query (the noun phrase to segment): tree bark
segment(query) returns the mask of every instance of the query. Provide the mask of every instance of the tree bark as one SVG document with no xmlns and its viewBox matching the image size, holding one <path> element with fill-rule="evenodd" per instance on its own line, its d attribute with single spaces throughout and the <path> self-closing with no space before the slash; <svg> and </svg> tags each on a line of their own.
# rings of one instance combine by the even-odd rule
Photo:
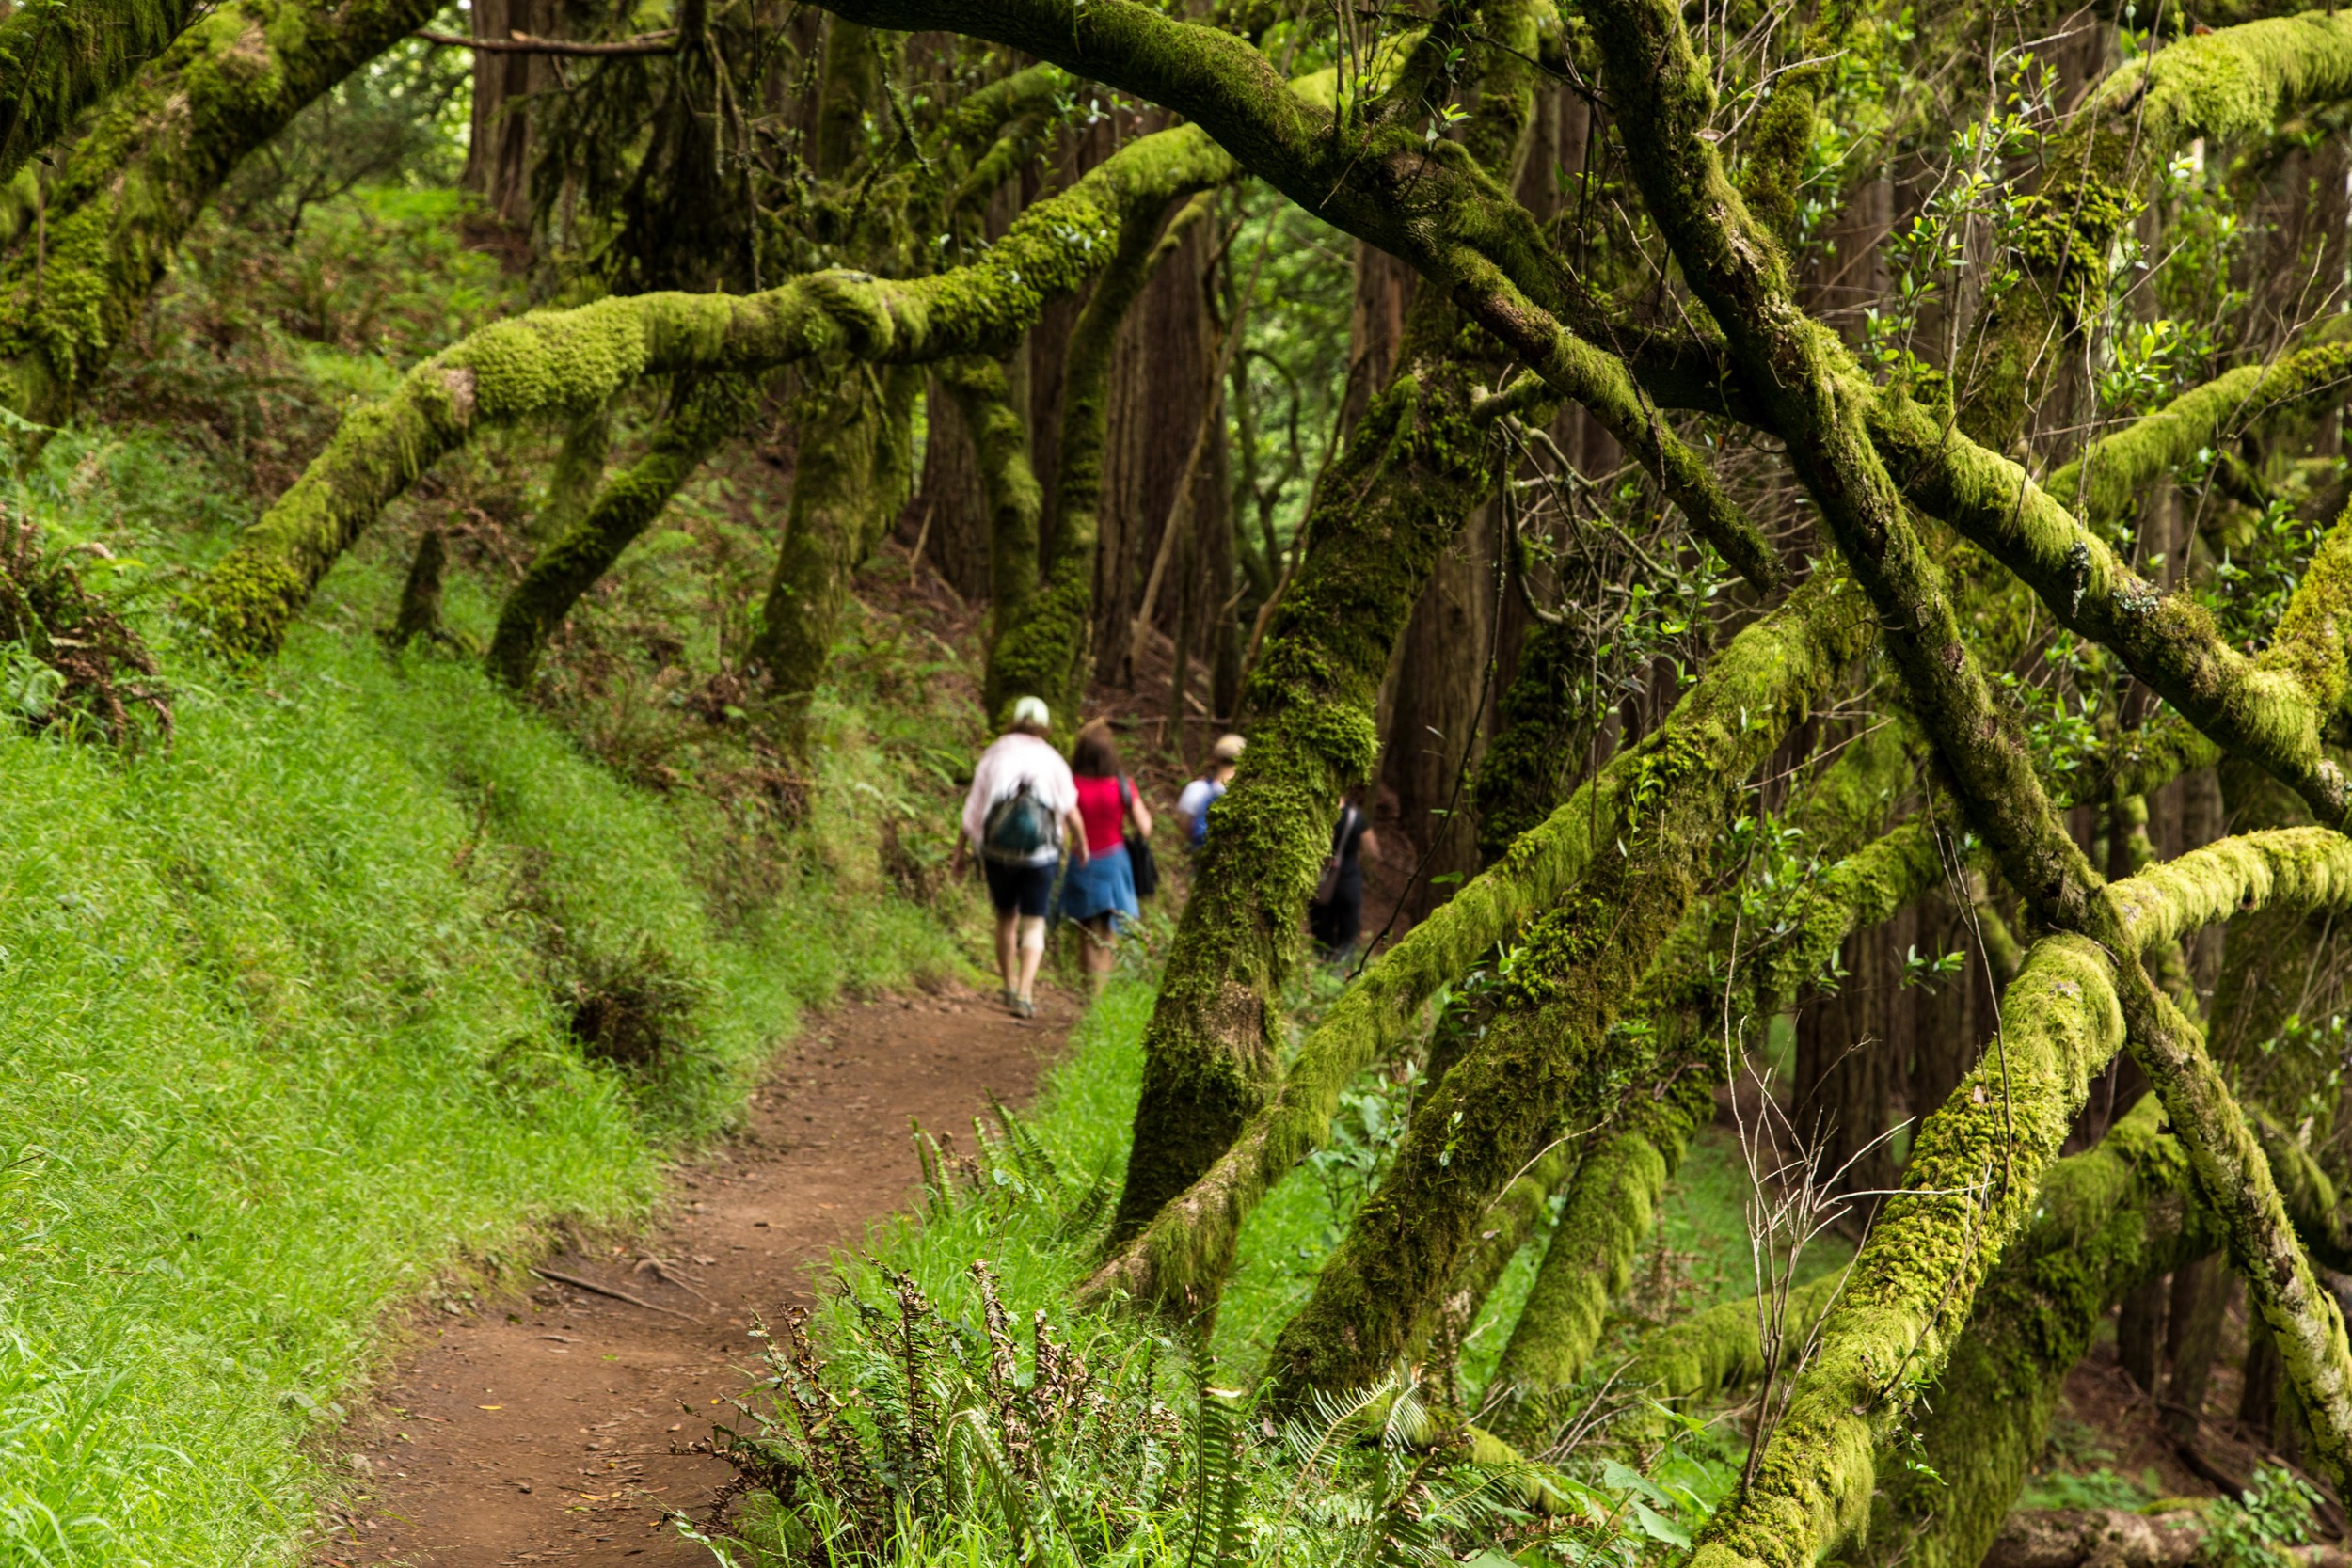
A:
<svg viewBox="0 0 2352 1568">
<path fill-rule="evenodd" d="M 1396 798 L 1398 819 L 1424 868 L 1399 917 L 1416 923 L 1451 894 L 1453 884 L 1479 865 L 1477 820 L 1468 806 L 1467 774 L 1481 755 L 1491 692 L 1488 664 L 1498 610 L 1495 507 L 1491 502 L 1466 525 L 1425 586 L 1402 640 L 1383 752 L 1380 784 Z"/>
<path fill-rule="evenodd" d="M 544 55 L 480 51 L 474 56 L 470 138 L 460 187 L 480 197 L 485 209 L 503 223 L 519 226 L 530 220 L 532 136 L 528 100 L 557 82 L 555 61 Z M 470 0 L 473 37 L 503 40 L 517 32 L 531 37 L 558 38 L 568 34 L 565 0 Z"/>
<path fill-rule="evenodd" d="M 2166 1425 L 2176 1440 L 2192 1444 L 2197 1441 L 2213 1368 L 2219 1352 L 2221 1334 L 2234 1283 L 2217 1253 L 2186 1263 L 2173 1272 L 2168 1318 L 2167 1351 L 2170 1368 L 2162 1401 Z"/>
<path fill-rule="evenodd" d="M 434 638 L 441 634 L 441 609 L 446 550 L 445 537 L 437 527 L 427 527 L 421 535 L 391 626 L 385 635 L 386 645 L 398 652 L 419 637 Z"/>
</svg>

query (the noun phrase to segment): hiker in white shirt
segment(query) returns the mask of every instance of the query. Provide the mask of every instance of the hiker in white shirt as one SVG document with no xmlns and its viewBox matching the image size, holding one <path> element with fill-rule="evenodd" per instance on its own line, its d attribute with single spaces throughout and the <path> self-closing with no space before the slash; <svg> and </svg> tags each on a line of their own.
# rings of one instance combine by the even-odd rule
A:
<svg viewBox="0 0 2352 1568">
<path fill-rule="evenodd" d="M 996 949 L 1006 1006 L 1019 1018 L 1035 1016 L 1034 985 L 1044 953 L 1047 917 L 1065 841 L 1075 864 L 1088 859 L 1087 841 L 1071 768 L 1048 739 L 1052 721 L 1045 703 L 1030 695 L 1013 704 L 1010 729 L 981 754 L 965 801 L 951 870 L 961 877 L 969 854 L 978 853 L 996 916 Z"/>
</svg>

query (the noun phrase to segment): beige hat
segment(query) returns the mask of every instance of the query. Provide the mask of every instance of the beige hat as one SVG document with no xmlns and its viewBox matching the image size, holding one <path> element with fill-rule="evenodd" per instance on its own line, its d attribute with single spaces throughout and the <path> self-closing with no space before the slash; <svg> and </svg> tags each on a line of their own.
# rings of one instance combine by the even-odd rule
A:
<svg viewBox="0 0 2352 1568">
<path fill-rule="evenodd" d="M 1238 761 L 1246 747 L 1246 738 L 1239 734 L 1227 734 L 1217 739 L 1212 749 L 1212 757 L 1218 763 L 1232 764 Z"/>
</svg>

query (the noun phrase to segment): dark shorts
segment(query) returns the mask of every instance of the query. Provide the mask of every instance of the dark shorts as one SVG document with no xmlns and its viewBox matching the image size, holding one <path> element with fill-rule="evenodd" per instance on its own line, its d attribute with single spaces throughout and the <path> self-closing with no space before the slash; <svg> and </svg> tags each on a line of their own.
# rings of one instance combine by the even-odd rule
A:
<svg viewBox="0 0 2352 1568">
<path fill-rule="evenodd" d="M 1056 863 L 1005 863 L 984 859 L 982 863 L 992 905 L 999 913 L 1017 912 L 1022 916 L 1041 919 L 1048 915 L 1057 869 Z"/>
</svg>

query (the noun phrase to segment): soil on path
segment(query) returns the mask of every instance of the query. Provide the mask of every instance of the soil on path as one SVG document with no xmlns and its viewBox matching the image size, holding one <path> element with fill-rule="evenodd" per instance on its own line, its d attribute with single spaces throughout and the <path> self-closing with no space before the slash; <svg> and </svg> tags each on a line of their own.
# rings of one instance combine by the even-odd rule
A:
<svg viewBox="0 0 2352 1568">
<path fill-rule="evenodd" d="M 667 1226 L 631 1246 L 560 1255 L 543 1268 L 637 1296 L 642 1306 L 545 1279 L 527 1296 L 490 1301 L 465 1317 L 424 1314 L 374 1400 L 341 1434 L 338 1451 L 355 1482 L 313 1560 L 333 1568 L 364 1563 L 463 1568 L 544 1562 L 572 1565 L 709 1565 L 711 1557 L 661 1523 L 673 1509 L 699 1519 L 729 1472 L 713 1459 L 670 1451 L 708 1433 L 722 1399 L 743 1388 L 761 1345 L 746 1334 L 754 1320 L 811 1303 L 811 1264 L 859 1240 L 870 1223 L 908 1205 L 919 1183 L 908 1121 L 962 1133 L 992 1094 L 1016 1103 L 1029 1097 L 1042 1057 L 1063 1038 L 1076 1010 L 1065 998 L 1043 999 L 1036 1021 L 1013 1021 L 988 996 L 960 990 L 937 995 L 887 998 L 812 1017 L 755 1099 L 744 1132 L 675 1179 Z"/>
</svg>

